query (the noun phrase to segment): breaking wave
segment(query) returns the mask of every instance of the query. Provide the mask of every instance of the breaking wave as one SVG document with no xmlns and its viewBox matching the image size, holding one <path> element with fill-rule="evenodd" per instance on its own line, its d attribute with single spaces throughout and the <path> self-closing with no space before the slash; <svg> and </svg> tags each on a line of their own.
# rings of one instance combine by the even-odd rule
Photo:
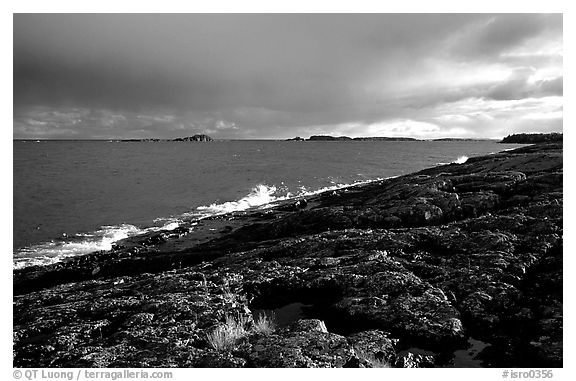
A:
<svg viewBox="0 0 576 381">
<path fill-rule="evenodd" d="M 52 241 L 30 246 L 20 249 L 14 253 L 13 265 L 15 270 L 36 265 L 47 265 L 59 262 L 68 257 L 83 255 L 98 251 L 110 250 L 115 242 L 130 237 L 148 232 L 164 230 L 172 230 L 180 226 L 184 221 L 192 219 L 200 219 L 212 216 L 258 208 L 264 209 L 276 206 L 277 202 L 315 195 L 323 192 L 337 190 L 381 180 L 382 178 L 358 181 L 348 184 L 339 183 L 332 181 L 332 185 L 310 190 L 303 186 L 299 187 L 296 192 L 291 192 L 283 185 L 278 187 L 273 185 L 259 184 L 250 190 L 248 194 L 238 200 L 219 203 L 213 203 L 207 206 L 200 206 L 191 211 L 176 217 L 158 218 L 153 221 L 160 226 L 142 228 L 129 224 L 124 224 L 113 226 L 103 226 L 100 230 L 90 233 L 80 233 L 70 237 L 63 237 Z"/>
<path fill-rule="evenodd" d="M 196 209 L 209 215 L 222 214 L 237 211 L 241 211 L 266 204 L 279 199 L 275 194 L 278 189 L 274 186 L 268 186 L 263 184 L 259 184 L 251 190 L 249 194 L 239 200 L 226 202 L 219 204 L 214 203 L 208 206 L 200 206 Z"/>
<path fill-rule="evenodd" d="M 172 221 L 162 226 L 142 229 L 130 224 L 124 224 L 113 226 L 104 226 L 95 232 L 87 233 L 79 233 L 70 237 L 66 236 L 56 240 L 26 247 L 21 249 L 14 253 L 13 267 L 16 269 L 37 265 L 47 265 L 59 262 L 66 258 L 76 256 L 88 254 L 97 251 L 110 250 L 114 242 L 136 235 L 152 231 L 165 230 L 172 230 L 180 225 L 176 222 Z"/>
<path fill-rule="evenodd" d="M 459 156 L 453 161 L 448 163 L 446 162 L 440 162 L 436 164 L 438 165 L 457 164 L 462 164 L 466 163 L 469 158 L 468 156 L 462 155 L 460 156 Z"/>
<path fill-rule="evenodd" d="M 255 208 L 268 208 L 278 205 L 274 203 L 283 201 L 316 195 L 328 191 L 337 190 L 381 180 L 382 178 L 358 181 L 349 184 L 339 183 L 332 181 L 333 185 L 327 186 L 313 190 L 310 190 L 302 185 L 297 192 L 293 192 L 287 191 L 285 187 L 268 186 L 264 184 L 260 184 L 255 187 L 244 197 L 236 201 L 230 201 L 218 204 L 214 203 L 208 206 L 200 206 L 195 209 L 207 216 L 223 214 Z M 196 213 L 187 213 L 186 216 L 199 215 Z"/>
</svg>

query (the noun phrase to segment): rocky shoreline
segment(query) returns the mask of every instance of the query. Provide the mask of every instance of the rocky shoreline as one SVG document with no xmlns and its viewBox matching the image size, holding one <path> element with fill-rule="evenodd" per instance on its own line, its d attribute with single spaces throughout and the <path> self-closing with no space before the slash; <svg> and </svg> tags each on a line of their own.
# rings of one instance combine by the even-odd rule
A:
<svg viewBox="0 0 576 381">
<path fill-rule="evenodd" d="M 562 367 L 562 322 L 563 174 L 562 143 L 526 146 L 517 150 L 469 159 L 466 163 L 439 166 L 408 175 L 331 192 L 265 210 L 234 213 L 188 223 L 172 231 L 151 233 L 119 242 L 111 251 L 74 258 L 54 265 L 14 270 L 14 367 L 453 367 Z"/>
</svg>

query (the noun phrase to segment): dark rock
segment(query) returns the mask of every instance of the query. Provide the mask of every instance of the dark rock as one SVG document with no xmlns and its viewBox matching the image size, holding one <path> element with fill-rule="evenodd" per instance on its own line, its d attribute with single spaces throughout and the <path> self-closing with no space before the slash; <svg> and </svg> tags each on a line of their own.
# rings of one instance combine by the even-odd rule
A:
<svg viewBox="0 0 576 381">
<path fill-rule="evenodd" d="M 216 352 L 208 352 L 196 358 L 195 358 L 191 365 L 196 368 L 241 368 L 246 366 L 246 360 L 242 358 L 236 357 L 231 354 L 226 352 L 222 353 Z"/>
<path fill-rule="evenodd" d="M 294 202 L 288 204 L 284 204 L 278 207 L 277 206 L 277 210 L 284 211 L 297 211 L 306 208 L 308 204 L 306 200 L 307 199 L 301 199 Z"/>
<path fill-rule="evenodd" d="M 259 367 L 343 367 L 353 354 L 353 350 L 344 336 L 326 332 L 323 322 L 315 321 L 308 322 L 304 321 L 293 325 L 285 330 L 275 334 L 263 336 L 255 336 L 251 341 L 252 346 L 248 358 L 250 366 Z"/>
<path fill-rule="evenodd" d="M 385 332 L 377 330 L 372 330 L 368 331 L 365 331 L 349 336 L 348 340 L 354 349 L 359 360 L 357 365 L 362 365 L 365 367 L 371 367 L 371 362 L 377 361 L 386 364 L 390 364 L 395 358 L 396 354 L 395 347 L 397 340 L 391 339 L 389 334 Z"/>
</svg>

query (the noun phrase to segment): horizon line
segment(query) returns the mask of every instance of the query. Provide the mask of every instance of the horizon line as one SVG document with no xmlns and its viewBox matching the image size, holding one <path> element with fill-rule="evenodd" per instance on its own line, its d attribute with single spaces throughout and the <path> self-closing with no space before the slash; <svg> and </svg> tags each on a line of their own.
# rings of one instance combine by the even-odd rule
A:
<svg viewBox="0 0 576 381">
<path fill-rule="evenodd" d="M 137 141 L 156 140 L 170 142 L 172 141 L 179 142 L 174 140 L 178 138 L 13 138 L 12 141 L 132 141 L 136 142 Z M 500 140 L 504 138 L 461 138 L 451 137 L 429 138 L 397 137 L 359 137 L 355 138 L 347 137 L 351 140 L 358 139 L 369 139 L 373 138 L 378 139 L 408 139 L 404 141 L 423 141 L 444 140 L 448 139 L 457 140 Z M 270 138 L 266 139 L 258 138 L 212 138 L 212 141 L 294 141 L 293 138 Z M 309 138 L 304 138 L 300 141 L 314 141 L 321 142 L 323 141 L 330 142 L 330 140 L 309 140 Z M 335 138 L 345 138 L 348 136 L 332 136 Z M 330 135 L 321 135 L 325 137 Z"/>
</svg>

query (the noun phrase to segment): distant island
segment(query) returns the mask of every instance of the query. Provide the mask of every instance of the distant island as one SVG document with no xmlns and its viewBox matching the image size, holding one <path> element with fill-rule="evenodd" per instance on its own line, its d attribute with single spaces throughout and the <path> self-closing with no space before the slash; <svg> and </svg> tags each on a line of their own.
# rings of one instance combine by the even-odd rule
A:
<svg viewBox="0 0 576 381">
<path fill-rule="evenodd" d="M 419 141 L 419 139 L 403 137 L 356 137 L 358 138 L 354 138 L 351 140 L 358 141 Z"/>
<path fill-rule="evenodd" d="M 206 141 L 213 141 L 213 139 L 207 135 L 203 134 L 197 134 L 189 137 L 177 138 L 172 141 L 201 141 L 205 142 Z"/>
<path fill-rule="evenodd" d="M 444 141 L 451 142 L 455 141 L 457 142 L 461 142 L 474 141 L 472 142 L 481 141 L 495 141 L 499 139 L 478 138 L 438 138 L 436 139 L 432 139 L 432 141 Z"/>
<path fill-rule="evenodd" d="M 144 138 L 142 139 L 128 139 L 114 140 L 112 141 L 129 142 L 153 142 L 168 141 L 172 141 L 168 139 L 150 138 Z"/>
<path fill-rule="evenodd" d="M 163 142 L 170 141 L 196 141 L 207 142 L 215 140 L 208 135 L 202 134 L 197 134 L 192 136 L 186 137 L 181 137 L 173 139 L 146 138 L 140 139 L 123 139 L 119 141 L 126 142 L 156 142 L 165 141 Z"/>
<path fill-rule="evenodd" d="M 419 139 L 402 137 L 361 137 L 353 138 L 346 136 L 338 136 L 338 137 L 326 135 L 312 135 L 309 139 L 305 139 L 301 137 L 298 137 L 287 139 L 287 141 L 419 141 Z"/>
<path fill-rule="evenodd" d="M 286 141 L 427 141 L 450 142 L 483 141 L 498 141 L 498 139 L 478 138 L 450 138 L 450 137 L 431 139 L 420 139 L 405 137 L 359 137 L 353 138 L 346 136 L 313 135 L 306 139 L 299 136 L 290 139 L 286 139 Z M 508 143 L 529 144 L 555 142 L 563 142 L 563 133 L 521 133 L 509 135 L 501 140 L 500 143 Z"/>
<path fill-rule="evenodd" d="M 405 137 L 359 137 L 353 138 L 346 136 L 315 135 L 309 137 L 309 139 L 305 139 L 299 136 L 285 140 L 288 141 L 480 141 L 497 140 L 495 139 L 466 138 L 449 138 L 427 139 L 420 139 Z"/>
<path fill-rule="evenodd" d="M 559 142 L 563 141 L 563 133 L 534 133 L 530 134 L 524 133 L 519 134 L 515 134 L 509 135 L 503 139 L 502 139 L 501 143 L 508 143 L 531 144 L 540 143 Z"/>
</svg>

